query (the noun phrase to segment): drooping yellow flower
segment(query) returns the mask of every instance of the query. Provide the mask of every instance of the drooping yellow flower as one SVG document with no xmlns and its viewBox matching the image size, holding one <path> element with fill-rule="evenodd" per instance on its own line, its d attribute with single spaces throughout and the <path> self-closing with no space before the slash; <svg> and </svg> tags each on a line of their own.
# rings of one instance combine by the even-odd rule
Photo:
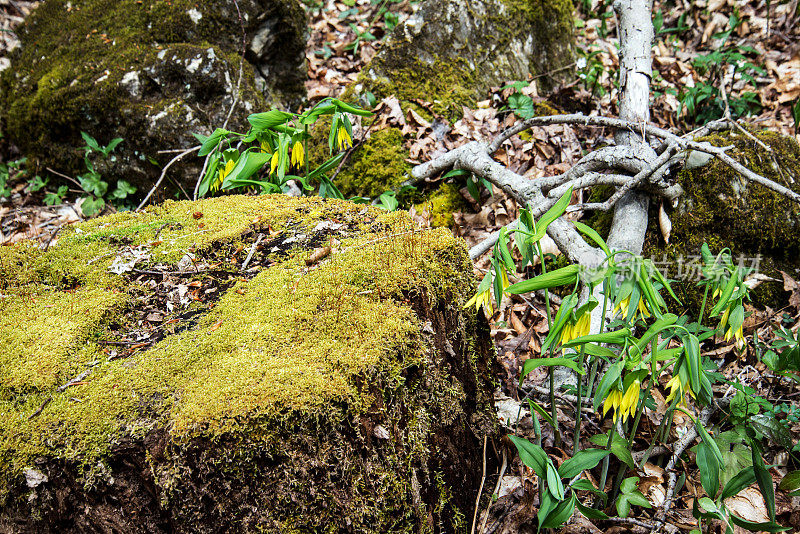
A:
<svg viewBox="0 0 800 534">
<path fill-rule="evenodd" d="M 352 146 L 352 139 L 344 126 L 339 126 L 337 134 L 337 144 L 340 151 L 342 151 Z"/>
<path fill-rule="evenodd" d="M 634 413 L 638 405 L 640 389 L 641 384 L 639 380 L 635 380 L 630 384 L 623 397 L 621 402 L 619 415 L 620 413 L 623 418 L 623 422 L 627 421 L 628 416 Z"/>
<path fill-rule="evenodd" d="M 743 334 L 743 326 L 739 326 L 737 330 L 734 332 L 732 327 L 729 327 L 724 337 L 725 341 L 729 341 L 731 338 L 735 338 L 735 343 L 737 348 L 740 349 L 743 347 L 745 342 Z"/>
<path fill-rule="evenodd" d="M 272 154 L 272 149 L 270 145 L 266 141 L 262 141 L 260 144 L 261 151 L 268 154 Z"/>
<path fill-rule="evenodd" d="M 211 186 L 210 189 L 213 192 L 217 191 L 224 181 L 225 177 L 229 174 L 234 167 L 236 162 L 232 160 L 228 160 L 224 166 L 219 169 L 217 179 Z"/>
<path fill-rule="evenodd" d="M 291 150 L 291 162 L 294 167 L 299 167 L 303 165 L 304 161 L 304 151 L 303 144 L 298 141 L 293 146 Z"/>
<path fill-rule="evenodd" d="M 280 151 L 276 150 L 271 157 L 270 170 L 271 173 L 275 173 L 276 169 L 277 169 L 279 161 L 279 152 Z"/>
<path fill-rule="evenodd" d="M 625 318 L 628 316 L 629 309 L 630 303 L 630 295 L 618 303 L 614 310 L 614 313 L 621 312 L 621 316 Z M 637 308 L 637 312 L 642 319 L 649 318 L 651 315 L 644 302 L 640 297 Z M 636 314 L 634 314 L 633 320 L 636 320 Z"/>
<path fill-rule="evenodd" d="M 589 334 L 591 326 L 591 312 L 584 312 L 574 323 L 571 321 L 567 321 L 562 330 L 560 340 L 561 345 L 564 345 L 572 340 Z"/>
<path fill-rule="evenodd" d="M 614 422 L 616 422 L 618 410 L 622 402 L 623 396 L 622 392 L 615 388 L 607 395 L 607 396 L 603 404 L 603 417 L 605 417 L 609 410 L 613 409 Z"/>
<path fill-rule="evenodd" d="M 668 404 L 677 396 L 680 398 L 679 405 L 686 405 L 685 397 L 685 393 L 689 393 L 695 399 L 695 394 L 691 389 L 690 385 L 681 381 L 679 374 L 676 374 L 667 382 L 666 387 L 670 389 L 670 392 L 664 401 Z"/>
<path fill-rule="evenodd" d="M 504 267 L 500 269 L 501 273 L 501 282 L 503 293 L 510 285 L 510 284 L 507 272 Z"/>
<path fill-rule="evenodd" d="M 633 414 L 636 410 L 638 404 L 640 389 L 640 381 L 636 380 L 630 384 L 625 392 L 619 391 L 616 387 L 611 390 L 605 400 L 603 406 L 603 416 L 605 417 L 609 410 L 613 409 L 613 421 L 616 422 L 621 415 L 624 423 L 627 420 L 628 416 Z"/>
<path fill-rule="evenodd" d="M 490 292 L 487 288 L 486 290 L 476 294 L 472 296 L 470 300 L 465 304 L 465 308 L 470 306 L 474 304 L 476 308 L 476 311 L 479 311 L 482 305 L 486 309 L 487 315 L 491 315 L 492 311 L 491 304 L 491 297 Z"/>
</svg>

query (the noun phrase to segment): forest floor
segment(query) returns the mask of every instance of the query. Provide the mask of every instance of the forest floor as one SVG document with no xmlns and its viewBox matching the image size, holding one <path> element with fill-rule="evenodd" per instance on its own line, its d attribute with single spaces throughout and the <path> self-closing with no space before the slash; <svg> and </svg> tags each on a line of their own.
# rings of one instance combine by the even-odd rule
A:
<svg viewBox="0 0 800 534">
<path fill-rule="evenodd" d="M 657 1 L 652 114 L 653 123 L 683 134 L 720 115 L 724 105 L 720 91 L 724 91 L 732 111 L 748 124 L 795 136 L 800 115 L 800 28 L 797 1 L 783 2 L 725 0 Z M 393 26 L 411 13 L 414 7 L 410 1 L 328 0 L 308 6 L 310 35 L 307 49 L 309 102 L 341 94 L 378 50 Z M 433 124 L 413 112 L 405 113 L 391 96 L 378 104 L 375 128 L 396 127 L 402 129 L 411 164 L 420 163 L 471 140 L 488 140 L 519 120 L 529 106 L 543 100 L 532 86 L 514 88 L 507 85 L 495 87 L 475 109 L 464 108 L 462 118 L 452 124 L 438 117 Z M 753 340 L 772 341 L 776 326 L 784 326 L 796 333 L 800 322 L 800 285 L 787 275 L 783 281 L 787 305 L 779 309 L 751 309 L 753 319 L 745 323 L 746 346 L 741 351 L 722 339 L 704 345 L 704 354 L 721 362 L 720 373 L 750 388 L 773 406 L 772 415 L 795 444 L 800 433 L 800 391 L 794 382 L 772 375 L 760 360 L 763 349 Z M 575 79 L 546 97 L 549 103 L 564 111 L 617 116 L 619 59 L 614 16 L 608 0 L 578 0 L 576 14 L 578 49 Z M 499 383 L 498 404 L 514 410 L 524 393 L 517 385 L 523 360 L 540 356 L 540 346 L 549 331 L 543 302 L 515 296 L 505 299 L 490 321 L 498 353 Z M 533 129 L 530 138 L 513 138 L 495 157 L 501 163 L 531 179 L 563 172 L 589 151 L 611 143 L 613 132 L 597 128 L 560 125 Z M 13 168 L 8 170 L 12 196 L 0 205 L 0 245 L 31 238 L 49 241 L 60 226 L 83 219 L 78 202 L 49 206 L 44 204 L 45 189 L 34 190 L 27 178 Z M 518 205 L 499 190 L 474 200 L 464 187 L 462 191 L 467 208 L 454 214 L 454 231 L 472 246 L 518 216 Z M 0 0 L 0 68 L 7 63 L 6 55 L 17 43 L 13 30 L 37 3 L 20 0 Z M 654 460 L 641 468 L 639 474 L 655 509 L 634 508 L 633 517 L 647 523 L 665 499 L 667 480 L 661 464 Z M 698 473 L 690 470 L 676 498 L 669 522 L 683 531 L 693 528 L 692 504 L 701 487 Z M 765 455 L 776 483 L 800 463 L 795 448 L 769 442 Z M 508 511 L 531 475 L 514 459 L 497 487 Z M 732 505 L 743 518 L 757 522 L 766 520 L 765 502 L 758 491 L 744 491 Z M 778 490 L 776 497 L 778 522 L 798 531 L 800 523 L 797 498 Z M 634 450 L 646 448 L 659 422 L 657 410 L 648 410 Z M 582 518 L 565 527 L 570 532 L 600 532 L 598 526 Z M 553 434 L 545 432 L 543 444 L 552 457 L 567 458 L 569 454 L 554 446 Z M 533 372 L 526 380 L 525 392 L 545 386 L 546 374 Z M 572 410 L 559 411 L 559 422 L 569 429 L 575 424 Z M 611 423 L 590 415 L 584 424 L 605 430 Z M 643 529 L 631 524 L 612 526 L 600 522 L 606 532 Z M 430 213 L 412 209 L 412 216 L 422 225 L 430 224 Z M 476 262 L 476 274 L 482 276 L 490 264 L 487 254 Z M 498 473 L 488 473 L 486 487 L 496 487 Z M 552 245 L 545 245 L 545 252 L 558 253 Z M 356 128 L 354 140 L 368 128 Z M 516 431 L 526 433 L 524 420 Z"/>
</svg>

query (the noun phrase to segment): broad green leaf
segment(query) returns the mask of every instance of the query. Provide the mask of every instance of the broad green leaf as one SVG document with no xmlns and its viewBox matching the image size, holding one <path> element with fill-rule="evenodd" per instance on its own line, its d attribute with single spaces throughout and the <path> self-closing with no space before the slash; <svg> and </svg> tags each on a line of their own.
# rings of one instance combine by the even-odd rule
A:
<svg viewBox="0 0 800 534">
<path fill-rule="evenodd" d="M 701 483 L 706 492 L 710 497 L 715 498 L 719 490 L 719 476 L 720 464 L 713 453 L 705 443 L 701 443 L 697 449 L 696 458 L 696 462 L 700 471 L 701 479 Z"/>
<path fill-rule="evenodd" d="M 567 522 L 573 516 L 577 501 L 574 491 L 569 499 L 565 500 L 557 505 L 546 517 L 539 527 L 541 528 L 550 528 L 555 529 Z"/>
<path fill-rule="evenodd" d="M 769 522 L 757 523 L 748 521 L 741 518 L 732 513 L 731 513 L 730 518 L 733 523 L 740 527 L 753 532 L 768 532 L 772 533 L 777 532 L 783 532 L 791 529 L 788 527 L 784 527 L 774 522 L 775 521 Z"/>
<path fill-rule="evenodd" d="M 563 345 L 563 346 L 568 348 L 591 342 L 598 343 L 619 344 L 623 344 L 626 338 L 630 336 L 631 333 L 629 328 L 625 327 L 615 331 L 605 332 L 601 334 L 592 334 L 576 338 Z"/>
<path fill-rule="evenodd" d="M 706 445 L 717 461 L 717 467 L 723 464 L 724 460 L 721 452 L 717 444 L 704 427 L 702 423 L 698 420 L 695 420 L 695 428 L 703 443 Z"/>
<path fill-rule="evenodd" d="M 699 392 L 701 388 L 701 383 L 700 374 L 703 372 L 702 367 L 699 343 L 698 338 L 692 334 L 687 334 L 683 339 L 684 346 L 689 375 L 690 386 L 693 391 Z M 719 461 L 722 462 L 721 456 Z"/>
<path fill-rule="evenodd" d="M 603 493 L 595 487 L 591 481 L 582 478 L 578 480 L 571 486 L 573 490 L 580 491 L 589 491 L 593 493 Z"/>
<path fill-rule="evenodd" d="M 716 305 L 712 309 L 710 313 L 710 317 L 714 317 L 727 306 L 729 300 L 736 286 L 738 278 L 734 273 L 729 279 Z"/>
<path fill-rule="evenodd" d="M 330 158 L 318 167 L 309 173 L 309 178 L 315 178 L 330 171 L 337 167 L 340 162 L 346 153 L 342 152 Z"/>
<path fill-rule="evenodd" d="M 558 472 L 548 457 L 548 461 L 546 469 L 546 478 L 548 489 L 555 499 L 560 501 L 564 499 L 565 493 L 564 487 Z"/>
<path fill-rule="evenodd" d="M 532 415 L 535 412 L 539 414 L 545 421 L 553 427 L 555 427 L 555 425 L 551 415 L 540 405 L 534 401 L 528 398 L 528 400 Z"/>
<path fill-rule="evenodd" d="M 619 517 L 625 518 L 629 516 L 630 510 L 630 505 L 627 494 L 620 494 L 618 498 L 617 497 L 616 507 Z"/>
<path fill-rule="evenodd" d="M 563 478 L 570 479 L 576 476 L 585 470 L 593 468 L 611 452 L 603 449 L 586 449 L 576 453 L 573 457 L 568 459 L 562 463 L 558 470 L 559 475 Z"/>
<path fill-rule="evenodd" d="M 720 499 L 724 500 L 737 494 L 744 489 L 756 482 L 755 472 L 752 466 L 750 466 L 742 470 L 727 483 L 723 489 Z"/>
<path fill-rule="evenodd" d="M 206 155 L 210 153 L 216 148 L 220 141 L 222 139 L 232 132 L 221 128 L 216 128 L 212 134 L 205 139 L 197 156 L 201 157 Z"/>
<path fill-rule="evenodd" d="M 606 372 L 598 384 L 593 405 L 595 411 L 599 411 L 601 405 L 607 396 L 611 388 L 618 380 L 620 378 L 624 363 L 623 361 L 619 361 L 609 366 Z"/>
<path fill-rule="evenodd" d="M 750 441 L 755 478 L 766 504 L 768 514 L 771 522 L 775 522 L 775 502 L 774 487 L 771 475 L 765 466 L 761 453 L 760 448 L 755 441 Z"/>
<path fill-rule="evenodd" d="M 635 469 L 635 464 L 630 450 L 627 441 L 621 437 L 614 431 L 614 433 L 611 444 L 611 453 L 615 455 L 622 462 L 632 469 Z M 603 447 L 606 447 L 608 442 L 608 434 L 599 434 L 591 437 L 590 441 L 596 445 Z"/>
<path fill-rule="evenodd" d="M 576 283 L 580 269 L 580 265 L 574 264 L 537 276 L 531 279 L 526 280 L 510 285 L 505 292 L 512 294 L 520 294 L 535 291 L 542 289 L 557 287 L 565 285 L 572 285 Z"/>
<path fill-rule="evenodd" d="M 524 362 L 521 374 L 521 380 L 529 374 L 534 368 L 543 367 L 563 366 L 572 369 L 581 375 L 586 374 L 586 370 L 579 367 L 578 363 L 571 359 L 565 358 L 530 358 Z"/>
<path fill-rule="evenodd" d="M 261 169 L 264 165 L 269 163 L 271 155 L 263 152 L 245 151 L 240 157 L 231 172 L 226 176 L 221 189 L 230 189 L 232 181 L 246 180 Z"/>
<path fill-rule="evenodd" d="M 335 105 L 342 111 L 356 115 L 367 117 L 372 115 L 373 113 L 364 109 L 353 106 L 335 98 L 330 101 Z"/>
<path fill-rule="evenodd" d="M 570 187 L 555 204 L 541 216 L 541 218 L 536 222 L 534 235 L 532 239 L 535 242 L 540 240 L 545 234 L 549 225 L 564 213 L 571 199 L 572 193 L 572 187 Z"/>
<path fill-rule="evenodd" d="M 774 419 L 772 416 L 765 414 L 759 414 L 754 416 L 750 417 L 749 422 L 755 430 L 762 434 L 774 443 L 783 447 L 788 450 L 791 450 L 793 446 L 792 438 L 787 428 Z"/>
<path fill-rule="evenodd" d="M 514 443 L 520 455 L 520 458 L 524 465 L 532 469 L 540 477 L 545 478 L 547 471 L 547 467 L 549 460 L 546 454 L 542 448 L 522 438 L 512 435 L 508 435 L 509 439 Z"/>
<path fill-rule="evenodd" d="M 611 251 L 606 243 L 599 234 L 592 228 L 585 224 L 578 221 L 574 221 L 573 223 L 579 231 L 589 237 L 593 241 L 604 251 L 607 256 L 611 257 Z"/>
<path fill-rule="evenodd" d="M 678 316 L 674 314 L 667 313 L 653 323 L 645 332 L 632 348 L 640 354 L 644 351 L 644 349 L 654 337 L 677 322 Z M 634 308 L 633 294 L 629 306 L 629 310 Z"/>
<path fill-rule="evenodd" d="M 276 126 L 284 123 L 293 117 L 293 115 L 279 110 L 270 110 L 272 111 L 252 114 L 247 117 L 248 122 L 250 123 L 252 127 L 258 130 L 267 130 Z"/>
<path fill-rule="evenodd" d="M 782 491 L 792 492 L 800 488 L 800 470 L 790 472 L 785 476 L 784 476 L 779 485 L 779 489 L 784 490 Z"/>
<path fill-rule="evenodd" d="M 605 520 L 609 518 L 604 512 L 586 506 L 582 504 L 578 501 L 576 501 L 576 507 L 586 518 L 590 519 Z"/>
</svg>

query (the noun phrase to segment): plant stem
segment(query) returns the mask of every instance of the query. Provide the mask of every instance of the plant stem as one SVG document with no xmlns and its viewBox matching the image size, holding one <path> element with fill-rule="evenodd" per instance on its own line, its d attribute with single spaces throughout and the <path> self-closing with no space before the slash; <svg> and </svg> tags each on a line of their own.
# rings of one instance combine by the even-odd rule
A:
<svg viewBox="0 0 800 534">
<path fill-rule="evenodd" d="M 710 286 L 706 284 L 706 286 L 702 303 L 698 319 L 698 324 L 702 324 L 702 321 L 705 308 L 707 300 L 707 296 L 709 291 Z"/>
<path fill-rule="evenodd" d="M 581 419 L 582 397 L 582 379 L 576 372 L 577 378 L 577 394 L 575 418 L 575 427 L 573 439 L 573 455 L 577 454 L 579 450 Z M 583 368 L 585 363 L 585 344 L 581 344 L 579 368 Z"/>
<path fill-rule="evenodd" d="M 561 445 L 561 438 L 560 431 L 558 427 L 557 413 L 557 409 L 555 401 L 555 385 L 554 368 L 550 366 L 548 370 L 549 376 L 550 399 L 551 409 L 551 413 L 554 425 L 554 442 L 557 447 Z M 549 291 L 545 287 L 545 296 L 546 314 L 548 322 L 548 330 L 552 329 L 552 323 L 551 312 L 549 302 Z M 538 241 L 536 244 L 542 268 L 542 275 L 546 274 L 546 269 L 545 260 L 542 251 L 541 245 Z M 553 344 L 550 345 L 550 355 L 552 358 L 553 352 Z"/>
<path fill-rule="evenodd" d="M 304 133 L 306 134 L 304 137 L 303 142 L 305 166 L 305 177 L 307 180 L 310 173 L 309 164 L 308 141 L 308 125 L 304 125 Z"/>
<path fill-rule="evenodd" d="M 603 492 L 607 481 L 607 477 L 609 468 L 609 456 L 606 456 L 603 461 L 600 481 L 598 489 Z M 614 428 L 612 427 L 609 433 L 608 441 L 606 446 L 606 450 L 610 452 L 613 442 Z M 596 504 L 600 501 L 596 501 L 595 504 Z"/>
</svg>

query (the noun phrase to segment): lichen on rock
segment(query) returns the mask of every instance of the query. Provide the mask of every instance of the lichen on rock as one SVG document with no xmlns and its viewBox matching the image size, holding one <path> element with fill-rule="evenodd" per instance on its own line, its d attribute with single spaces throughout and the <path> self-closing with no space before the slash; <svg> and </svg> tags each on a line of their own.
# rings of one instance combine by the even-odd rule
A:
<svg viewBox="0 0 800 534">
<path fill-rule="evenodd" d="M 434 113 L 451 119 L 461 114 L 461 106 L 475 107 L 476 102 L 486 97 L 488 89 L 510 80 L 526 80 L 532 75 L 539 75 L 538 82 L 545 90 L 569 73 L 564 67 L 572 62 L 573 32 L 573 6 L 570 0 L 551 2 L 540 0 L 482 0 L 478 2 L 438 1 L 428 0 L 411 17 L 395 29 L 386 44 L 362 71 L 351 92 L 356 95 L 369 91 L 380 97 L 394 95 L 407 103 L 417 99 L 429 102 Z"/>
<path fill-rule="evenodd" d="M 57 244 L 45 251 L 26 244 L 0 248 L 0 341 L 15 345 L 0 357 L 0 526 L 79 532 L 109 523 L 131 532 L 232 528 L 276 532 L 343 530 L 358 532 L 430 532 L 463 530 L 479 481 L 481 435 L 492 430 L 490 347 L 485 323 L 461 308 L 475 286 L 465 247 L 444 230 L 418 230 L 405 213 L 389 213 L 349 202 L 277 197 L 223 197 L 196 202 L 169 202 L 140 214 L 123 213 L 100 218 L 65 231 Z M 162 285 L 192 284 L 196 299 L 165 314 L 162 327 L 142 327 Z M 136 250 L 141 260 L 120 275 L 109 271 L 124 254 Z M 334 248 L 326 258 L 309 261 L 311 251 L 328 245 Z M 260 243 L 244 273 L 238 266 L 261 235 Z M 31 469 L 42 475 L 34 488 L 25 482 Z M 127 340 L 140 340 L 131 350 Z"/>
<path fill-rule="evenodd" d="M 0 115 L 4 137 L 41 169 L 48 166 L 71 175 L 83 172 L 80 131 L 86 131 L 104 145 L 116 136 L 124 139 L 112 164 L 98 167 L 107 178 L 123 178 L 140 187 L 149 187 L 161 171 L 152 161 L 164 159 L 157 151 L 196 145 L 193 133 L 205 133 L 223 124 L 235 98 L 238 104 L 229 127 L 243 127 L 244 117 L 269 105 L 283 105 L 299 101 L 304 94 L 305 13 L 297 0 L 248 0 L 235 3 L 230 0 L 175 0 L 168 2 L 149 0 L 44 0 L 19 30 L 22 46 L 11 55 L 12 66 L 0 76 Z M 242 35 L 237 8 L 241 11 L 248 42 L 241 83 L 237 84 L 242 52 Z M 200 165 L 192 165 L 193 172 L 177 173 L 191 189 Z"/>
</svg>

